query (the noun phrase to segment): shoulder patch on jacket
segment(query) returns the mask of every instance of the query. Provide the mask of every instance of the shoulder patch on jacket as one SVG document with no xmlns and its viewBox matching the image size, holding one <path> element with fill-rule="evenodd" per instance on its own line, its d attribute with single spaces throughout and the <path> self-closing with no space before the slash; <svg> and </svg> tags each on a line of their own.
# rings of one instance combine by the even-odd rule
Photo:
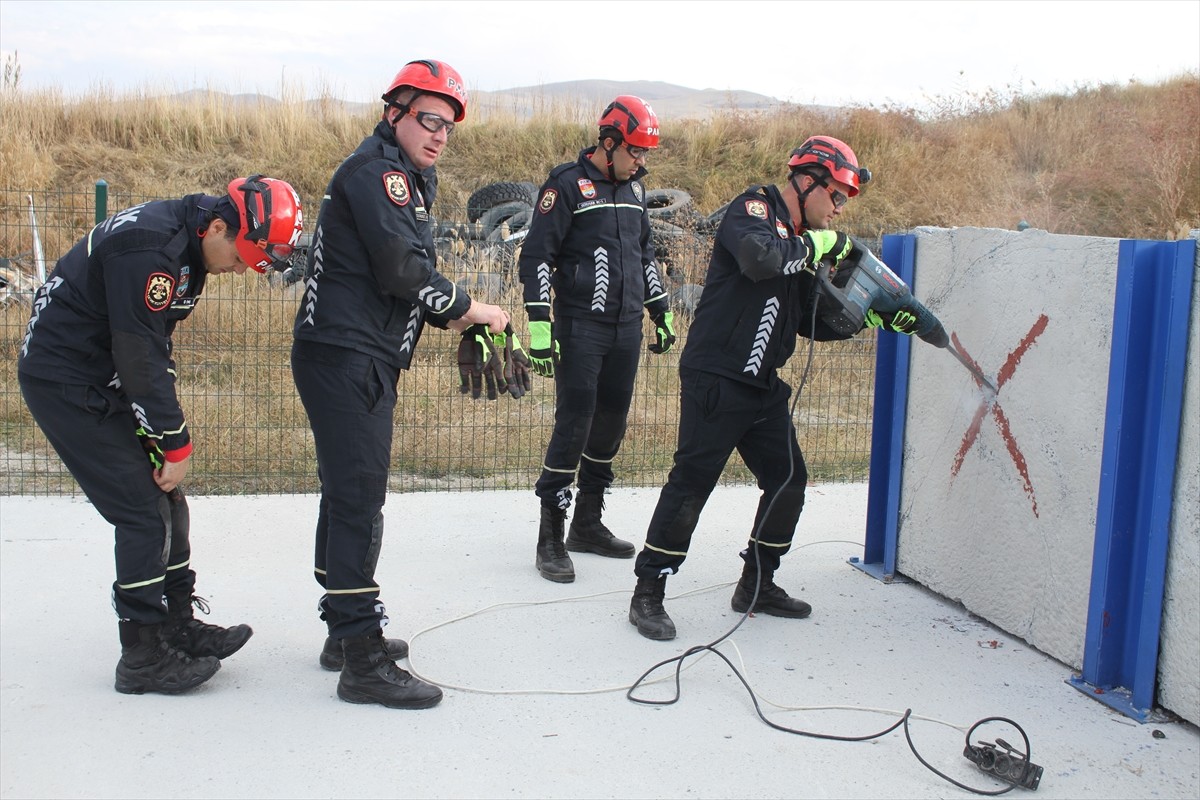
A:
<svg viewBox="0 0 1200 800">
<path fill-rule="evenodd" d="M 538 208 L 541 213 L 545 214 L 552 210 L 557 198 L 557 190 L 550 188 L 544 191 L 538 204 Z"/>
<path fill-rule="evenodd" d="M 409 201 L 411 196 L 406 176 L 400 172 L 387 172 L 382 177 L 388 198 L 395 204 L 399 206 L 405 206 Z"/>
<path fill-rule="evenodd" d="M 758 200 L 747 200 L 745 204 L 746 212 L 750 216 L 762 219 L 767 219 L 768 213 L 766 204 Z"/>
<path fill-rule="evenodd" d="M 175 281 L 171 276 L 165 273 L 154 273 L 149 276 L 145 291 L 145 302 L 148 308 L 153 312 L 161 311 L 167 307 L 171 300 L 175 287 Z"/>
</svg>

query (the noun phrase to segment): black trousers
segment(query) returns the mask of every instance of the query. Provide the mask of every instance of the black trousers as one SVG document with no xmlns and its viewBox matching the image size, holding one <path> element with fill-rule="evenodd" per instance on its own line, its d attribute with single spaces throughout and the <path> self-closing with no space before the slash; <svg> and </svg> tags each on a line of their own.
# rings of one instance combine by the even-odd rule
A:
<svg viewBox="0 0 1200 800">
<path fill-rule="evenodd" d="M 777 570 L 781 557 L 789 551 L 804 501 L 807 472 L 789 415 L 790 386 L 778 379 L 766 390 L 711 373 L 680 369 L 681 405 L 678 440 L 673 467 L 659 498 L 648 529 L 645 545 L 634 563 L 638 578 L 677 573 L 686 556 L 701 512 L 733 451 L 737 450 L 762 491 L 750 538 L 741 558 L 751 565 L 757 559 L 765 570 Z"/>
<path fill-rule="evenodd" d="M 361 635 L 380 628 L 387 620 L 374 576 L 382 544 L 383 514 L 389 471 L 399 369 L 347 348 L 296 340 L 290 357 L 293 377 L 310 422 L 317 456 L 320 497 L 315 542 L 314 576 L 325 592 L 318 605 L 330 634 L 338 638 Z"/>
<path fill-rule="evenodd" d="M 190 600 L 196 577 L 190 565 L 190 518 L 186 499 L 179 488 L 167 495 L 154 483 L 151 464 L 136 435 L 138 424 L 127 402 L 119 392 L 107 386 L 63 384 L 19 374 L 19 385 L 29 411 L 92 505 L 115 529 L 116 580 L 113 585 L 113 605 L 120 619 L 142 624 L 157 624 L 166 618 L 165 596 L 181 601 Z"/>
<path fill-rule="evenodd" d="M 535 486 L 535 492 L 545 506 L 567 509 L 571 502 L 570 486 L 578 475 L 578 488 L 586 492 L 602 492 L 614 482 L 613 463 L 624 436 L 641 351 L 642 331 L 641 321 L 617 324 L 570 318 L 555 321 L 555 337 L 560 347 L 561 359 L 555 370 L 556 406 L 554 427 L 547 449 L 542 472 Z"/>
</svg>

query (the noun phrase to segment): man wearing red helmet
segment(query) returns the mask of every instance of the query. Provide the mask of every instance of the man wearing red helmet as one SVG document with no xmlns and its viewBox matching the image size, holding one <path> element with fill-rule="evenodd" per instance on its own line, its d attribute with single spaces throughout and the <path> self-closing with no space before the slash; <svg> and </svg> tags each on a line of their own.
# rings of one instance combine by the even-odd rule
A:
<svg viewBox="0 0 1200 800">
<path fill-rule="evenodd" d="M 632 543 L 616 538 L 601 521 L 604 493 L 614 480 L 612 465 L 624 435 L 641 348 L 643 319 L 647 310 L 656 328 L 656 342 L 648 348 L 659 355 L 668 351 L 676 338 L 668 296 L 655 262 L 643 185 L 646 157 L 659 143 L 659 123 L 651 107 L 638 97 L 621 94 L 600 115 L 598 144 L 582 151 L 576 161 L 554 167 L 540 192 L 537 208 L 522 247 L 518 266 L 530 331 L 530 357 L 538 374 L 555 379 L 556 401 L 555 424 L 535 492 L 540 501 L 540 524 L 534 564 L 544 579 L 572 583 L 576 572 L 567 551 L 592 553 L 613 558 L 631 558 L 636 551 Z M 572 500 L 570 488 L 578 473 L 579 503 L 564 543 L 564 521 Z"/>
<path fill-rule="evenodd" d="M 195 620 L 193 605 L 208 613 L 206 602 L 193 594 L 196 576 L 190 565 L 189 510 L 180 485 L 187 473 L 192 450 L 190 434 L 176 394 L 176 373 L 171 337 L 177 324 L 190 315 L 210 275 L 285 268 L 303 229 L 300 199 L 289 183 L 253 175 L 232 181 L 225 196 L 190 195 L 181 199 L 150 202 L 126 209 L 97 225 L 60 260 L 37 293 L 18 359 L 19 384 L 29 411 L 91 503 L 115 529 L 116 580 L 112 587 L 122 652 L 116 670 L 115 689 L 128 694 L 183 692 L 205 681 L 218 671 L 220 660 L 239 650 L 253 633 L 247 624 L 224 628 Z"/>
<path fill-rule="evenodd" d="M 628 619 L 645 638 L 673 640 L 677 630 L 663 607 L 666 577 L 677 572 L 685 559 L 701 511 L 735 448 L 756 478 L 762 493 L 748 545 L 740 554 L 745 564 L 730 604 L 739 614 L 751 611 L 789 618 L 805 618 L 812 612 L 808 603 L 790 596 L 773 582 L 773 575 L 790 546 L 804 501 L 807 473 L 787 406 L 792 389 L 777 374 L 795 350 L 797 333 L 818 340 L 845 339 L 815 317 L 816 266 L 823 260 L 835 267 L 852 249 L 847 236 L 829 229 L 848 201 L 871 176 L 844 142 L 820 135 L 807 140 L 789 156 L 787 186 L 753 186 L 730 203 L 717 232 L 704 286 L 680 361 L 680 412 L 678 444 L 673 465 L 650 522 L 644 547 L 635 561 L 636 582 Z"/>
<path fill-rule="evenodd" d="M 437 269 L 431 212 L 437 189 L 436 163 L 457 124 L 466 119 L 467 93 L 460 74 L 442 61 L 420 60 L 405 64 L 383 94 L 384 112 L 375 129 L 335 170 L 323 199 L 309 252 L 304 291 L 295 320 L 291 370 L 313 432 L 321 491 L 316 533 L 315 578 L 324 591 L 318 606 L 328 634 L 318 661 L 323 668 L 340 671 L 337 696 L 350 703 L 376 703 L 395 708 L 427 708 L 441 701 L 442 691 L 396 666 L 395 660 L 407 656 L 408 643 L 381 635 L 387 618 L 374 575 L 381 546 L 399 370 L 408 368 L 425 323 L 462 332 L 471 324 L 484 324 L 495 334 L 503 333 L 510 318 L 501 307 L 475 302 Z"/>
</svg>

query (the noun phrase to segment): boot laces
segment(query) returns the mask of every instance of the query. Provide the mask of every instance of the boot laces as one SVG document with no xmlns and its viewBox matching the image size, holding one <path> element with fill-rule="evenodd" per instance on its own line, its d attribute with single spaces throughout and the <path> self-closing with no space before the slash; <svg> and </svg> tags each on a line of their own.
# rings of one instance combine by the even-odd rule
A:
<svg viewBox="0 0 1200 800">
<path fill-rule="evenodd" d="M 219 635 L 226 633 L 225 628 L 200 621 L 190 615 L 180 619 L 178 625 L 179 632 L 185 639 L 192 636 L 202 636 L 206 634 Z M 211 614 L 211 610 L 207 600 L 202 597 L 193 595 L 190 599 L 190 606 L 184 606 L 189 613 L 191 605 L 205 615 Z"/>
<path fill-rule="evenodd" d="M 204 614 L 207 615 L 211 613 L 211 611 L 207 601 L 205 598 L 193 595 L 190 599 L 191 604 L 193 605 Z"/>
<path fill-rule="evenodd" d="M 568 557 L 563 537 L 561 536 L 552 536 L 549 542 L 551 551 L 555 559 L 560 559 Z"/>
</svg>

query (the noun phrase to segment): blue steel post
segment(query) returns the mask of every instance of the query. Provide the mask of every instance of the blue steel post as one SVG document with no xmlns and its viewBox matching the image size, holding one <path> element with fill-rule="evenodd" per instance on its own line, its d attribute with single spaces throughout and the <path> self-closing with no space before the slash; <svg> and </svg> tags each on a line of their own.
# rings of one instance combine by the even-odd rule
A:
<svg viewBox="0 0 1200 800">
<path fill-rule="evenodd" d="M 1196 241 L 1160 242 L 1124 240 L 1120 243 L 1105 426 L 1091 582 L 1082 674 L 1067 681 L 1095 699 L 1143 723 L 1152 719 L 1173 491 L 1181 420 Z"/>
<path fill-rule="evenodd" d="M 851 558 L 850 564 L 885 582 L 891 582 L 896 576 L 899 504 L 911 337 L 880 332 L 877 336 L 874 405 L 864 555 L 861 563 Z M 916 236 L 909 234 L 883 236 L 881 259 L 908 284 L 912 286 L 915 264 Z"/>
</svg>

